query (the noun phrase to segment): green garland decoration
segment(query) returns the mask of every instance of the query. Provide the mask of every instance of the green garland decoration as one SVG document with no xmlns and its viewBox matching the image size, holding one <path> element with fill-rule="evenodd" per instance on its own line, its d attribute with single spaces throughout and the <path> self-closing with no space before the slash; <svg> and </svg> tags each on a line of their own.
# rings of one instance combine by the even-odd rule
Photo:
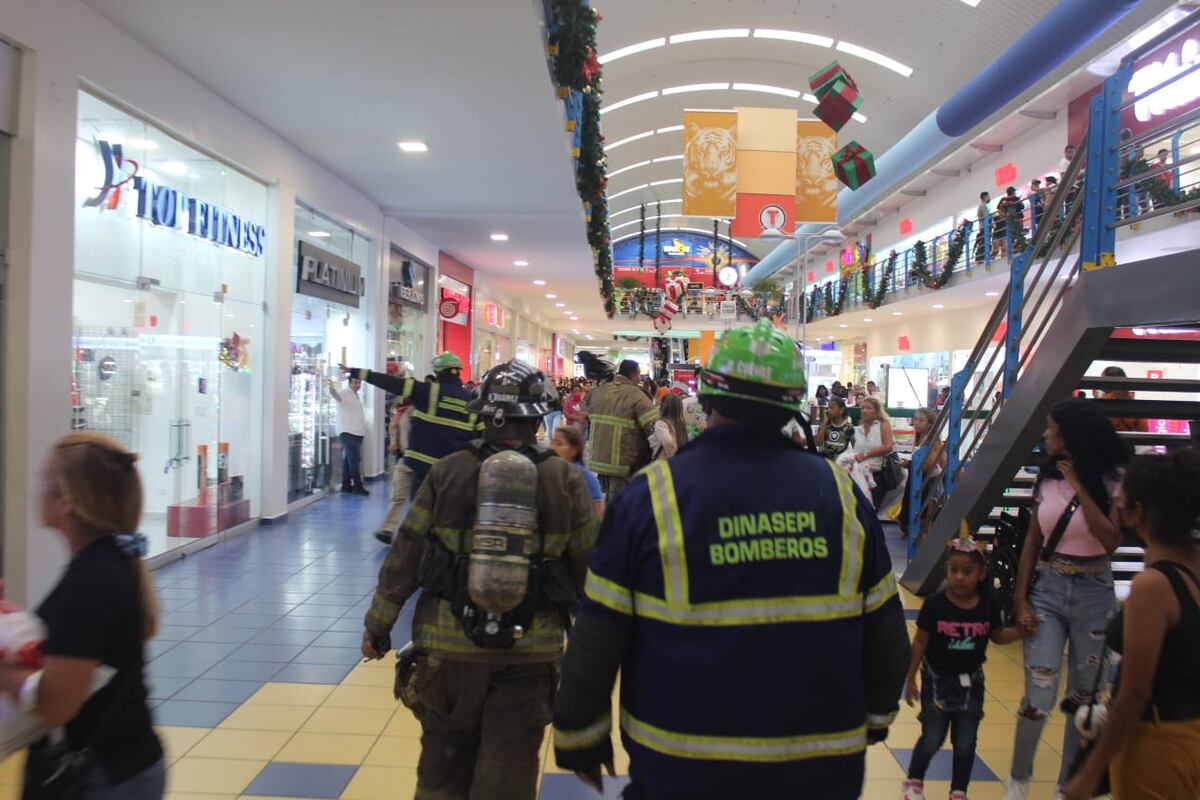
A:
<svg viewBox="0 0 1200 800">
<path fill-rule="evenodd" d="M 889 255 L 887 262 L 883 265 L 877 287 L 872 285 L 872 265 L 865 265 L 862 269 L 863 297 L 865 305 L 872 310 L 879 308 L 883 303 L 889 288 L 889 280 L 898 258 L 898 254 L 893 250 Z"/>
<path fill-rule="evenodd" d="M 617 309 L 613 283 L 613 269 L 607 195 L 607 171 L 600 122 L 602 76 L 597 54 L 596 27 L 601 18 L 597 12 L 582 0 L 549 0 L 547 4 L 547 52 L 551 60 L 551 71 L 559 96 L 566 100 L 572 90 L 582 93 L 583 101 L 579 132 L 580 140 L 579 155 L 576 160 L 576 187 L 585 208 L 589 210 L 587 222 L 587 240 L 592 249 L 594 268 L 606 315 L 611 318 Z"/>
<path fill-rule="evenodd" d="M 813 322 L 816 318 L 818 309 L 822 307 L 822 290 L 820 286 L 814 285 L 812 289 L 809 293 L 806 312 L 806 322 Z"/>
<path fill-rule="evenodd" d="M 1152 176 L 1136 183 L 1137 192 L 1149 195 L 1154 208 L 1165 208 L 1194 200 L 1200 196 L 1200 186 L 1196 186 L 1185 192 L 1179 192 L 1162 180 L 1161 174 Z M 1149 171 L 1157 165 L 1152 165 L 1145 159 L 1138 159 L 1129 163 L 1122 176 L 1135 175 Z"/>
<path fill-rule="evenodd" d="M 936 275 L 930 271 L 927 247 L 923 241 L 918 241 L 914 246 L 914 255 L 913 264 L 910 270 L 911 282 L 915 282 L 933 290 L 944 288 L 951 280 L 954 272 L 964 253 L 969 222 L 965 222 L 953 234 L 947 252 L 947 256 Z"/>
<path fill-rule="evenodd" d="M 838 295 L 836 301 L 833 297 L 833 286 L 836 281 L 829 281 L 824 285 L 822 301 L 823 310 L 826 317 L 833 317 L 841 314 L 845 308 L 849 294 L 849 288 L 847 279 L 843 279 L 838 282 Z"/>
</svg>

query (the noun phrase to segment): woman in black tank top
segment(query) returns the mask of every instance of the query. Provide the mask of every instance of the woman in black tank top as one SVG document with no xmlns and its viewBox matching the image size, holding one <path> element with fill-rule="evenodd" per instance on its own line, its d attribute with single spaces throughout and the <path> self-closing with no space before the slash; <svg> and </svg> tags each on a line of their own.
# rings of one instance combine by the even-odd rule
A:
<svg viewBox="0 0 1200 800">
<path fill-rule="evenodd" d="M 1115 694 L 1102 735 L 1083 767 L 1064 789 L 1065 800 L 1090 799 L 1105 770 L 1109 770 L 1114 800 L 1189 799 L 1200 797 L 1200 581 L 1200 540 L 1196 531 L 1200 516 L 1200 454 L 1186 450 L 1166 455 L 1144 456 L 1134 460 L 1126 472 L 1119 503 L 1114 505 L 1114 521 L 1133 530 L 1146 545 L 1146 570 L 1134 580 L 1129 597 L 1107 632 L 1110 647 L 1123 656 Z"/>
</svg>

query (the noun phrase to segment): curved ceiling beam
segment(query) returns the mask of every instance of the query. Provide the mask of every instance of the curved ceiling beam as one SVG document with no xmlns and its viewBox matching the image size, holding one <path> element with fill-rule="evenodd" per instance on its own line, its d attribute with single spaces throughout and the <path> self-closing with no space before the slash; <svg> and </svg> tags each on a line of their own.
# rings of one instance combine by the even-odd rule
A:
<svg viewBox="0 0 1200 800">
<path fill-rule="evenodd" d="M 815 106 L 818 102 L 816 97 L 810 94 L 782 87 L 754 83 L 732 82 L 707 82 L 676 86 L 645 92 L 602 106 L 600 112 L 601 116 L 640 103 L 655 99 L 689 93 L 704 92 L 738 92 L 763 93 L 803 100 Z M 868 117 L 856 111 L 852 118 L 863 125 L 868 121 Z M 635 137 L 628 137 L 610 146 L 606 146 L 606 150 L 633 140 Z M 650 132 L 644 132 L 635 136 L 643 139 Z"/>
<path fill-rule="evenodd" d="M 722 29 L 675 34 L 648 40 L 617 49 L 598 57 L 599 63 L 604 65 L 620 59 L 666 46 L 691 42 L 735 38 L 754 38 L 780 40 L 828 49 L 832 47 L 839 52 L 873 63 L 907 78 L 913 74 L 913 68 L 887 55 L 861 45 L 843 40 L 837 41 L 831 37 L 806 32 L 761 28 L 739 28 L 735 29 Z"/>
</svg>

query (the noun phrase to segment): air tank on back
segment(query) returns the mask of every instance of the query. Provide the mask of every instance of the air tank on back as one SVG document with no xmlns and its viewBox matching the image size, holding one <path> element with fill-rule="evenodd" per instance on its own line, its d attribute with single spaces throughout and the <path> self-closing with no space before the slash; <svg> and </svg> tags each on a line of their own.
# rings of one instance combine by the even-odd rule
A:
<svg viewBox="0 0 1200 800">
<path fill-rule="evenodd" d="M 500 615 L 517 607 L 526 596 L 537 523 L 536 491 L 537 487 L 537 468 L 531 460 L 516 451 L 507 450 L 489 456 L 481 465 L 477 486 L 477 509 L 468 568 L 468 592 L 471 599 L 482 611 Z"/>
</svg>

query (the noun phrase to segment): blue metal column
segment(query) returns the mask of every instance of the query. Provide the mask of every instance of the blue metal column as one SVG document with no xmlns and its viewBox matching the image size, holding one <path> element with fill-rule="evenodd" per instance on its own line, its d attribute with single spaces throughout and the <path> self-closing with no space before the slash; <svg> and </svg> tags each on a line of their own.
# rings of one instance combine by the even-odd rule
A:
<svg viewBox="0 0 1200 800">
<path fill-rule="evenodd" d="M 1018 379 L 1018 370 L 1020 358 L 1020 341 L 1022 330 L 1022 322 L 1021 309 L 1023 302 L 1024 279 L 1027 266 L 1032 256 L 1032 249 L 1027 249 L 1011 263 L 1007 321 L 1006 320 L 1004 370 L 1002 388 L 1002 398 L 1008 399 Z"/>
<path fill-rule="evenodd" d="M 948 496 L 953 490 L 960 465 L 960 457 L 959 452 L 962 439 L 962 423 L 966 384 L 978 365 L 969 362 L 964 368 L 952 377 L 950 397 L 948 399 L 950 406 L 946 446 L 948 457 L 945 479 L 945 491 Z"/>
</svg>

